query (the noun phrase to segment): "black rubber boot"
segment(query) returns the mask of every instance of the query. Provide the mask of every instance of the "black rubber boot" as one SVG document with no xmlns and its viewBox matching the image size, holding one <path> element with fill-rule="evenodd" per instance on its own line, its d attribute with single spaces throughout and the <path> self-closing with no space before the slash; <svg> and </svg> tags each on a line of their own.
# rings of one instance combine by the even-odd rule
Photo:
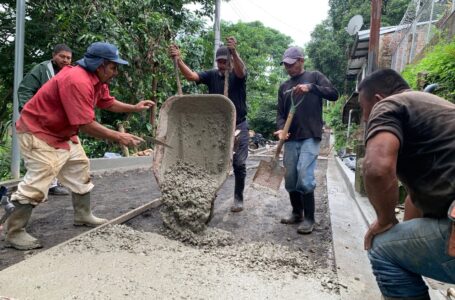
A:
<svg viewBox="0 0 455 300">
<path fill-rule="evenodd" d="M 243 202 L 244 198 L 243 196 L 245 184 L 246 174 L 246 165 L 242 165 L 240 166 L 234 167 L 235 184 L 234 193 L 234 203 L 230 210 L 233 212 L 239 212 L 243 210 Z"/>
<path fill-rule="evenodd" d="M 69 191 L 65 188 L 62 186 L 56 185 L 58 186 L 56 186 L 49 188 L 49 194 L 52 195 L 62 196 L 69 195 Z"/>
<path fill-rule="evenodd" d="M 314 214 L 315 216 L 315 205 L 314 192 L 310 192 L 312 193 L 304 194 L 303 193 L 302 197 L 304 216 L 304 220 L 302 224 L 298 227 L 297 232 L 301 234 L 308 234 L 312 232 L 314 227 L 315 219 Z"/>
<path fill-rule="evenodd" d="M 299 223 L 301 222 L 303 218 L 302 217 L 303 209 L 301 192 L 290 192 L 289 195 L 291 204 L 293 209 L 291 214 L 289 217 L 281 219 L 281 223 L 286 224 L 294 224 Z"/>
</svg>

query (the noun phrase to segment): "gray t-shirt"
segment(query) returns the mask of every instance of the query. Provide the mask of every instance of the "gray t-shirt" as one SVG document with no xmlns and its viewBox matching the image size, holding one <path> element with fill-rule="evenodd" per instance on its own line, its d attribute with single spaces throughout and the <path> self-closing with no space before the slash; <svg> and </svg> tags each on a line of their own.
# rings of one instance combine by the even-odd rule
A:
<svg viewBox="0 0 455 300">
<path fill-rule="evenodd" d="M 427 93 L 412 91 L 405 91 L 382 100 L 373 107 L 368 124 L 366 142 L 380 131 L 387 131 L 393 133 L 400 140 L 400 148 L 397 165 L 397 176 L 407 189 L 415 205 L 423 211 L 426 217 L 442 217 L 447 216 L 447 212 L 450 205 L 455 198 L 455 105 L 437 96 Z"/>
</svg>

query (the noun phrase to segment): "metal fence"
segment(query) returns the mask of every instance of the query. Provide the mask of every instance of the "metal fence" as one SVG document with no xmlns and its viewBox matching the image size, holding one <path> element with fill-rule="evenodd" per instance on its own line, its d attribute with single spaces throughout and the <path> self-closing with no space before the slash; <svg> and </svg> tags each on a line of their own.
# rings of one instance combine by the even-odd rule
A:
<svg viewBox="0 0 455 300">
<path fill-rule="evenodd" d="M 392 60 L 391 67 L 400 72 L 404 69 L 406 65 L 412 62 L 414 58 L 418 55 L 431 40 L 438 29 L 438 25 L 444 21 L 455 9 L 455 0 L 411 0 L 401 22 L 398 26 L 392 38 L 391 46 L 392 48 Z"/>
</svg>

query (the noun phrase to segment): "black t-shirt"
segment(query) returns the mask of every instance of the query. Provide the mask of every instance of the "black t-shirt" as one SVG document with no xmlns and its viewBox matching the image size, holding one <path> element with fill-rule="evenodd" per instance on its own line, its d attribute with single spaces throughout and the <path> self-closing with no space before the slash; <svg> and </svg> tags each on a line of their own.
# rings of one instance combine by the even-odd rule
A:
<svg viewBox="0 0 455 300">
<path fill-rule="evenodd" d="M 289 130 L 290 135 L 288 140 L 299 140 L 309 138 L 321 138 L 322 134 L 323 121 L 322 116 L 322 98 L 333 101 L 338 100 L 338 93 L 329 80 L 321 73 L 317 71 L 312 72 L 308 71 L 304 71 L 303 73 L 297 76 L 293 77 L 281 84 L 278 93 L 277 128 L 282 130 L 291 107 L 291 93 L 284 93 L 299 84 L 311 84 L 311 88 L 310 92 L 302 96 L 294 96 L 294 102 L 298 105 L 295 112 L 294 117 Z"/>
<path fill-rule="evenodd" d="M 455 105 L 432 94 L 413 91 L 406 91 L 399 94 L 393 95 L 377 103 L 372 109 L 367 128 L 366 144 L 379 131 L 387 131 L 392 133 L 400 140 L 400 149 L 397 164 L 397 176 L 407 189 L 415 205 L 423 211 L 426 217 L 446 217 L 449 206 L 455 198 Z"/>
<path fill-rule="evenodd" d="M 236 124 L 241 123 L 246 120 L 247 111 L 246 98 L 246 83 L 247 75 L 243 78 L 238 78 L 233 71 L 229 75 L 228 98 L 232 101 L 236 109 Z M 200 72 L 198 74 L 200 79 L 196 84 L 203 84 L 207 85 L 210 94 L 224 94 L 224 88 L 225 76 L 216 69 Z"/>
</svg>

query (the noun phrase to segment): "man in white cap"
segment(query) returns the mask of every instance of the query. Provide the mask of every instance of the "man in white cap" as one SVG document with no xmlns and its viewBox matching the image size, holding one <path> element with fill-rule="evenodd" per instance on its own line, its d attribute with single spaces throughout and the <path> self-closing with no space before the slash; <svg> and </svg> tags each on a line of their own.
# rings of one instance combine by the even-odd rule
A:
<svg viewBox="0 0 455 300">
<path fill-rule="evenodd" d="M 74 225 L 96 226 L 104 223 L 108 220 L 95 217 L 91 212 L 90 193 L 94 186 L 90 180 L 89 161 L 76 134 L 80 131 L 97 138 L 112 140 L 127 146 L 137 145 L 143 142 L 142 138 L 126 133 L 118 132 L 104 127 L 95 120 L 95 107 L 115 112 L 139 112 L 155 105 L 151 100 L 144 100 L 132 105 L 120 102 L 110 95 L 108 84 L 118 73 L 118 63 L 126 66 L 127 62 L 119 57 L 118 49 L 112 43 L 96 42 L 89 46 L 83 58 L 77 62 L 77 67 L 65 67 L 42 87 L 24 106 L 16 126 L 27 172 L 11 199 L 16 208 L 6 221 L 6 245 L 21 250 L 26 250 L 42 247 L 38 240 L 26 232 L 25 228 L 35 206 L 47 200 L 48 187 L 54 177 L 71 190 L 74 213 Z"/>
<path fill-rule="evenodd" d="M 315 222 L 315 205 L 314 190 L 316 186 L 314 174 L 322 136 L 323 121 L 322 116 L 323 98 L 335 102 L 338 98 L 338 93 L 329 80 L 321 73 L 317 71 L 304 71 L 304 55 L 299 47 L 290 47 L 285 52 L 281 63 L 291 78 L 280 85 L 278 95 L 277 126 L 278 130 L 274 134 L 286 141 L 284 145 L 284 165 L 286 169 L 285 178 L 285 187 L 289 194 L 292 207 L 292 212 L 289 217 L 281 219 L 281 223 L 288 224 L 303 223 L 298 226 L 297 232 L 303 234 L 311 233 Z M 296 111 L 287 136 L 282 136 L 283 128 L 292 105 L 296 106 Z"/>
</svg>

